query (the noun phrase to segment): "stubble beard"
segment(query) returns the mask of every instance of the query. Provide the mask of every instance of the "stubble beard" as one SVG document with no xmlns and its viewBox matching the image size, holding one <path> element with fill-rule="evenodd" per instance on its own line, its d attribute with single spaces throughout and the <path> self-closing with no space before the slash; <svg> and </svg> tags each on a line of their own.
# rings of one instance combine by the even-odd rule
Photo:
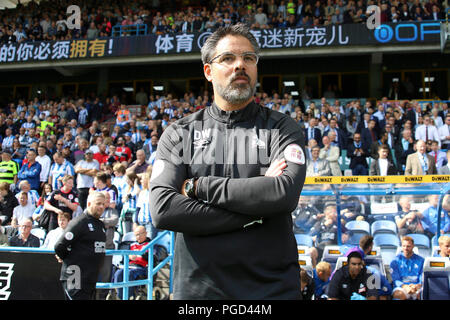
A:
<svg viewBox="0 0 450 320">
<path fill-rule="evenodd" d="M 238 105 L 246 102 L 250 100 L 254 95 L 256 91 L 256 85 L 252 87 L 251 84 L 251 78 L 245 74 L 248 77 L 248 83 L 236 83 L 232 82 L 239 76 L 245 75 L 243 74 L 236 74 L 233 77 L 225 87 L 220 84 L 216 83 L 217 94 L 223 98 L 224 100 L 233 105 Z"/>
</svg>

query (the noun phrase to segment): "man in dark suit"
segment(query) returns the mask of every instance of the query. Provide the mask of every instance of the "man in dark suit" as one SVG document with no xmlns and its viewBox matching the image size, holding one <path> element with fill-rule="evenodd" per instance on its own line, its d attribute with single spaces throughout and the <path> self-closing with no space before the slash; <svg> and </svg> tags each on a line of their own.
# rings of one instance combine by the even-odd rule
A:
<svg viewBox="0 0 450 320">
<path fill-rule="evenodd" d="M 377 151 L 378 155 L 377 159 L 371 162 L 369 171 L 369 175 L 383 176 L 390 175 L 397 175 L 397 169 L 391 160 L 388 159 L 388 155 L 390 151 L 389 147 L 385 144 L 383 144 L 378 146 Z"/>
<path fill-rule="evenodd" d="M 402 136 L 398 141 L 394 148 L 396 157 L 398 170 L 402 173 L 403 173 L 406 165 L 406 160 L 408 155 L 414 153 L 414 141 L 412 137 L 412 133 L 410 129 L 404 129 L 402 132 Z"/>
<path fill-rule="evenodd" d="M 321 132 L 319 128 L 315 127 L 316 123 L 316 117 L 315 119 L 314 117 L 309 120 L 309 127 L 305 129 L 304 134 L 305 132 L 306 144 L 308 144 L 309 140 L 313 139 L 317 141 L 318 145 L 322 148 L 323 146 L 322 141 L 322 137 Z"/>
<path fill-rule="evenodd" d="M 418 103 L 416 106 L 411 108 L 407 110 L 405 118 L 405 120 L 411 120 L 412 127 L 416 127 L 414 126 L 419 123 L 418 122 L 419 117 L 422 117 L 422 114 L 421 107 Z"/>
<path fill-rule="evenodd" d="M 324 132 L 323 136 L 327 136 L 330 131 L 335 133 L 336 137 L 335 137 L 334 141 L 330 141 L 333 146 L 337 146 L 342 150 L 347 149 L 347 140 L 345 132 L 337 126 L 337 122 L 335 118 L 331 118 L 329 122 L 329 129 L 324 131 Z"/>
<path fill-rule="evenodd" d="M 369 148 L 373 143 L 378 141 L 378 135 L 376 131 L 376 122 L 374 119 L 370 119 L 368 123 L 368 127 L 367 128 L 363 128 L 361 132 L 361 139 L 363 142 L 363 144 Z"/>
<path fill-rule="evenodd" d="M 371 157 L 374 159 L 378 159 L 379 155 L 378 149 L 380 145 L 387 145 L 389 149 L 388 152 L 388 158 L 392 163 L 393 159 L 391 149 L 389 146 L 388 141 L 389 135 L 388 137 L 388 132 L 384 129 L 383 129 L 380 136 L 380 139 L 372 143 L 370 149 L 369 149 Z"/>
<path fill-rule="evenodd" d="M 370 156 L 368 148 L 361 140 L 361 134 L 356 132 L 353 136 L 353 141 L 348 144 L 347 151 L 347 155 L 350 159 L 350 163 L 349 167 L 352 171 L 352 175 L 368 175 L 368 166 L 366 158 Z"/>
</svg>

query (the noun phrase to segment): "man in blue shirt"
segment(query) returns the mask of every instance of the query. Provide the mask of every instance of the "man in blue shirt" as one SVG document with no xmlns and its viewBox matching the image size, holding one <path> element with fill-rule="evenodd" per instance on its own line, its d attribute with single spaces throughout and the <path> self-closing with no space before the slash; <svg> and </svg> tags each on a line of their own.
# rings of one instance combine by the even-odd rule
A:
<svg viewBox="0 0 450 320">
<path fill-rule="evenodd" d="M 22 166 L 18 174 L 18 178 L 19 182 L 26 179 L 29 183 L 32 190 L 39 190 L 40 184 L 40 179 L 41 167 L 40 163 L 36 161 L 37 152 L 33 149 L 29 149 L 27 152 L 27 158 L 28 162 Z"/>
<path fill-rule="evenodd" d="M 402 300 L 410 299 L 415 300 L 420 298 L 422 277 L 424 260 L 421 256 L 414 254 L 413 250 L 414 246 L 414 240 L 408 236 L 402 238 L 401 246 L 402 244 L 402 253 L 396 256 L 390 265 L 393 284 L 394 288 L 393 293 L 393 299 Z"/>
<path fill-rule="evenodd" d="M 439 195 L 431 195 L 428 197 L 430 206 L 422 214 L 421 221 L 425 231 L 430 237 L 434 236 L 438 230 L 437 222 L 438 214 L 438 209 Z M 448 228 L 449 220 L 448 212 L 444 209 L 447 208 L 446 202 L 449 202 L 447 197 L 443 203 L 443 207 L 441 211 L 441 225 L 440 230 L 444 230 Z"/>
</svg>

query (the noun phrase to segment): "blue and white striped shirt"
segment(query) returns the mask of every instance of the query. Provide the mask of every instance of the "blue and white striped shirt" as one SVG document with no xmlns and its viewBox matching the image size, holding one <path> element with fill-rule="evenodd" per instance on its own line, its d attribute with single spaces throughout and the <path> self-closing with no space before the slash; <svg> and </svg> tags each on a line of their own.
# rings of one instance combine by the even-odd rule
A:
<svg viewBox="0 0 450 320">
<path fill-rule="evenodd" d="M 75 172 L 74 168 L 72 164 L 66 160 L 64 160 L 64 161 L 61 165 L 57 163 L 53 163 L 50 169 L 51 183 L 53 190 L 59 190 L 62 186 L 62 182 L 57 179 L 61 178 L 67 174 L 72 176 L 75 177 Z"/>
<path fill-rule="evenodd" d="M 145 225 L 151 223 L 151 218 L 149 204 L 149 190 L 147 189 L 142 189 L 138 196 L 137 204 L 137 208 L 140 208 L 139 213 L 138 211 L 137 221 L 139 225 Z"/>
<path fill-rule="evenodd" d="M 4 137 L 2 143 L 2 149 L 11 149 L 12 147 L 13 142 L 15 137 L 12 135 L 8 137 Z"/>
</svg>

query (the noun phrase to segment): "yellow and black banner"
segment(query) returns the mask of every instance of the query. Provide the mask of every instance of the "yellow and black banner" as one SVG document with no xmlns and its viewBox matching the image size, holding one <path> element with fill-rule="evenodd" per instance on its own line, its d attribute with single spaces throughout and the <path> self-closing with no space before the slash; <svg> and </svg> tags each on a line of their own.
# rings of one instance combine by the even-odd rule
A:
<svg viewBox="0 0 450 320">
<path fill-rule="evenodd" d="M 332 176 L 310 177 L 306 177 L 304 185 L 323 184 L 399 184 L 422 183 L 445 183 L 450 182 L 450 175 L 426 175 L 422 176 Z"/>
</svg>

